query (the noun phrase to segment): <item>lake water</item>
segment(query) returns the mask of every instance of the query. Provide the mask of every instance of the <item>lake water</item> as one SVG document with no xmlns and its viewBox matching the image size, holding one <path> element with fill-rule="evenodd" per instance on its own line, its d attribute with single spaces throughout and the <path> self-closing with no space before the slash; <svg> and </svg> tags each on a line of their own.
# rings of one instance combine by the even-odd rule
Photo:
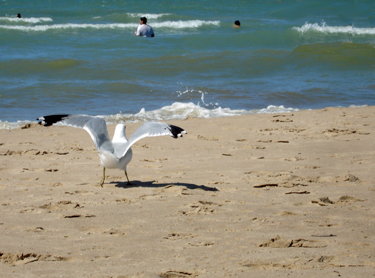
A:
<svg viewBox="0 0 375 278">
<path fill-rule="evenodd" d="M 171 0 L 147 1 L 93 0 L 87 1 L 71 0 L 59 1 L 37 0 L 3 0 L 0 7 L 0 128 L 11 128 L 44 115 L 61 113 L 103 115 L 111 122 L 131 122 L 135 121 L 183 119 L 189 117 L 215 117 L 259 113 L 292 111 L 300 109 L 313 109 L 331 106 L 375 105 L 375 1 L 333 1 L 237 0 L 175 1 Z M 141 16 L 146 16 L 155 33 L 155 38 L 146 38 L 133 36 Z M 233 28 L 234 20 L 240 20 L 241 28 Z M 16 18 L 16 13 L 21 13 L 22 18 Z"/>
</svg>

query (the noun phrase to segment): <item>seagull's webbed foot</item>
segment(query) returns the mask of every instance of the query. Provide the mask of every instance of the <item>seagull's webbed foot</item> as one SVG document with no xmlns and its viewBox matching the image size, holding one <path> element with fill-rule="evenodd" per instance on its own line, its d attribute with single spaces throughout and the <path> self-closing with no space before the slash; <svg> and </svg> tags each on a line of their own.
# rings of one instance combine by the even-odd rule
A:
<svg viewBox="0 0 375 278">
<path fill-rule="evenodd" d="M 132 185 L 132 184 L 129 179 L 127 173 L 127 171 L 125 171 L 125 174 L 128 181 L 127 185 Z"/>
<path fill-rule="evenodd" d="M 107 168 L 103 167 L 103 176 L 100 182 L 100 185 L 102 188 L 105 180 L 105 169 Z"/>
</svg>

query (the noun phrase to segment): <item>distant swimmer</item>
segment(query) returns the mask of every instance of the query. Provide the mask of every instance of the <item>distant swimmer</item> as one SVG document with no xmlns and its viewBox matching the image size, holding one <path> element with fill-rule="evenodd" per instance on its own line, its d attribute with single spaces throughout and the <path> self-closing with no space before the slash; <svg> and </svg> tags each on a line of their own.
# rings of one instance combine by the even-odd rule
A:
<svg viewBox="0 0 375 278">
<path fill-rule="evenodd" d="M 234 22 L 234 27 L 236 28 L 240 28 L 241 23 L 239 22 L 241 21 L 237 20 Z"/>
<path fill-rule="evenodd" d="M 155 37 L 154 32 L 151 26 L 147 25 L 147 18 L 145 17 L 141 17 L 140 20 L 140 27 L 139 25 L 136 32 L 135 30 L 135 34 L 136 36 L 149 37 Z"/>
<path fill-rule="evenodd" d="M 17 15 L 17 18 L 21 18 L 21 14 L 19 12 Z"/>
</svg>

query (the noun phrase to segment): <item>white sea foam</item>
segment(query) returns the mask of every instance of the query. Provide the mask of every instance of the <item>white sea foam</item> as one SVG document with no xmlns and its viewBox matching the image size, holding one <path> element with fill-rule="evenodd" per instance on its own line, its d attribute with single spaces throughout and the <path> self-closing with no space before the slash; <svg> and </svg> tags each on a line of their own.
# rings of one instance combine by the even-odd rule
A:
<svg viewBox="0 0 375 278">
<path fill-rule="evenodd" d="M 359 28 L 352 26 L 328 26 L 324 21 L 320 23 L 310 23 L 306 22 L 303 26 L 299 27 L 293 27 L 294 30 L 296 30 L 302 34 L 309 32 L 318 32 L 328 34 L 340 34 L 361 35 L 374 35 L 375 33 L 375 28 Z"/>
<path fill-rule="evenodd" d="M 298 111 L 298 109 L 286 108 L 283 106 L 268 106 L 268 108 L 251 110 L 223 108 L 208 109 L 192 103 L 186 103 L 176 102 L 169 106 L 167 106 L 151 111 L 147 111 L 143 108 L 136 114 L 119 114 L 108 116 L 104 116 L 109 123 L 150 121 L 157 121 L 180 120 L 190 118 L 211 118 L 235 116 L 262 113 L 284 113 Z"/>
<path fill-rule="evenodd" d="M 19 121 L 15 122 L 1 121 L 0 119 L 0 129 L 12 129 L 17 128 L 23 125 L 32 123 L 34 122 L 28 121 Z"/>
<path fill-rule="evenodd" d="M 112 29 L 116 28 L 123 29 L 135 29 L 140 25 L 136 23 L 123 23 L 101 24 L 74 24 L 70 23 L 68 24 L 42 25 L 32 26 L 22 26 L 0 25 L 1 29 L 15 30 L 26 31 L 41 31 L 65 29 L 86 29 L 90 28 L 95 29 Z M 159 28 L 167 27 L 171 29 L 198 28 L 204 25 L 214 25 L 218 26 L 220 23 L 220 21 L 210 21 L 192 20 L 190 21 L 168 21 L 156 23 L 152 24 L 152 27 Z"/>
<path fill-rule="evenodd" d="M 214 103 L 210 102 L 209 103 L 205 101 L 205 95 L 208 95 L 208 93 L 203 91 L 194 89 L 189 89 L 187 86 L 186 89 L 183 91 L 176 91 L 178 97 L 181 97 L 185 95 L 192 97 L 190 98 L 196 97 L 197 93 L 199 95 L 203 105 L 207 107 L 211 107 L 218 106 L 218 103 Z M 200 105 L 199 102 L 198 105 Z"/>
<path fill-rule="evenodd" d="M 180 29 L 189 28 L 197 28 L 201 27 L 205 25 L 211 25 L 218 26 L 220 25 L 220 21 L 210 21 L 194 20 L 190 20 L 188 21 L 167 21 L 154 23 L 153 22 L 152 27 L 161 28 L 165 27 L 170 28 Z"/>
<path fill-rule="evenodd" d="M 125 114 L 121 113 L 113 115 L 102 115 L 109 124 L 122 123 L 128 123 L 150 121 L 157 121 L 180 120 L 191 118 L 211 118 L 224 117 L 237 116 L 262 113 L 285 113 L 297 111 L 299 109 L 290 108 L 286 108 L 283 106 L 275 106 L 271 105 L 266 108 L 262 109 L 247 110 L 243 109 L 237 109 L 223 108 L 219 107 L 214 109 L 208 109 L 199 105 L 190 102 L 190 103 L 175 102 L 172 105 L 163 107 L 152 111 L 146 111 L 143 107 L 138 113 L 132 114 Z M 17 128 L 25 124 L 32 123 L 31 121 L 18 121 L 16 122 L 0 121 L 0 129 L 12 129 Z"/>
<path fill-rule="evenodd" d="M 155 19 L 165 16 L 171 15 L 170 13 L 154 14 L 150 14 L 134 13 L 127 13 L 128 16 L 138 18 L 142 17 L 146 17 L 148 19 Z"/>
<path fill-rule="evenodd" d="M 368 107 L 368 105 L 350 105 L 349 108 L 355 108 Z"/>
<path fill-rule="evenodd" d="M 53 21 L 52 18 L 45 17 L 35 18 L 33 17 L 29 18 L 25 18 L 7 17 L 0 17 L 0 21 L 5 21 L 21 23 L 32 23 L 34 24 L 42 22 L 51 22 Z"/>
<path fill-rule="evenodd" d="M 287 113 L 292 112 L 299 111 L 299 109 L 293 108 L 287 108 L 282 105 L 280 106 L 269 105 L 267 108 L 259 109 L 261 110 L 256 110 L 257 112 L 255 113 Z"/>
<path fill-rule="evenodd" d="M 212 118 L 237 116 L 253 114 L 274 113 L 287 113 L 299 111 L 299 109 L 293 108 L 287 108 L 282 105 L 280 106 L 269 105 L 267 108 L 250 110 L 240 109 L 221 108 L 221 107 L 214 109 L 208 109 L 192 103 L 186 103 L 176 102 L 171 105 L 163 107 L 152 111 L 146 111 L 143 107 L 137 114 L 125 114 L 121 113 L 113 115 L 101 115 L 106 120 L 108 124 L 125 123 L 129 123 L 149 121 L 183 120 L 189 118 Z M 15 122 L 1 121 L 0 119 L 0 129 L 14 129 L 26 124 L 37 123 L 30 121 L 19 121 Z M 367 105 L 350 105 L 349 108 L 354 108 L 367 107 Z"/>
<path fill-rule="evenodd" d="M 146 111 L 143 107 L 138 113 L 132 114 L 127 114 L 121 113 L 113 115 L 101 115 L 109 124 L 141 122 L 148 121 L 160 121 L 181 120 L 189 118 L 210 118 L 225 117 L 267 113 L 287 113 L 299 111 L 299 109 L 293 108 L 287 108 L 282 105 L 280 106 L 269 105 L 267 108 L 250 110 L 240 109 L 221 108 L 209 109 L 200 106 L 190 102 L 190 103 L 175 102 L 172 105 L 163 107 L 152 111 Z M 30 121 L 18 121 L 16 122 L 0 121 L 0 129 L 12 129 L 17 128 L 25 124 L 34 123 Z M 350 105 L 350 108 L 364 107 L 368 105 L 359 106 L 355 105 Z"/>
<path fill-rule="evenodd" d="M 98 29 L 104 29 L 123 28 L 121 29 L 128 28 L 136 28 L 139 24 L 132 23 L 130 24 L 122 24 L 118 23 L 112 24 L 72 24 L 68 23 L 70 24 L 62 24 L 48 25 L 26 26 L 16 26 L 0 25 L 0 28 L 5 29 L 13 30 L 28 31 L 45 31 L 49 30 L 70 29 L 85 29 L 89 28 Z"/>
</svg>

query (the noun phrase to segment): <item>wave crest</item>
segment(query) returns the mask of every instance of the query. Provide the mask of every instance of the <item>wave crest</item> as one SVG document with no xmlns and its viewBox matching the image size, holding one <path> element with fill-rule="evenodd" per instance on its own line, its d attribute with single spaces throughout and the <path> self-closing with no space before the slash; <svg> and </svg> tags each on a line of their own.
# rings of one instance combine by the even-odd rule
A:
<svg viewBox="0 0 375 278">
<path fill-rule="evenodd" d="M 306 22 L 303 26 L 299 27 L 293 27 L 292 29 L 296 30 L 302 34 L 309 32 L 316 32 L 328 34 L 341 34 L 362 35 L 374 35 L 375 33 L 375 28 L 357 28 L 353 26 L 328 26 L 324 21 L 320 23 L 310 23 Z"/>
<path fill-rule="evenodd" d="M 283 113 L 297 111 L 299 109 L 287 108 L 283 106 L 275 106 L 271 105 L 263 109 L 257 109 L 251 110 L 223 108 L 219 107 L 214 109 L 208 109 L 192 103 L 186 103 L 176 102 L 171 105 L 163 107 L 152 111 L 147 111 L 143 108 L 137 114 L 120 114 L 105 116 L 107 122 L 111 123 L 128 122 L 151 121 L 183 120 L 189 118 L 211 118 L 235 116 L 262 113 Z"/>
<path fill-rule="evenodd" d="M 173 15 L 169 13 L 154 14 L 150 14 L 134 13 L 128 13 L 126 14 L 130 17 L 140 18 L 141 17 L 146 17 L 148 19 L 157 19 L 161 17 L 166 16 Z"/>
<path fill-rule="evenodd" d="M 0 17 L 0 21 L 16 22 L 19 23 L 30 23 L 34 24 L 44 22 L 51 22 L 53 21 L 52 18 L 43 17 L 39 18 L 33 18 L 35 17 L 28 18 L 24 18 L 6 17 Z"/>
<path fill-rule="evenodd" d="M 0 25 L 1 29 L 15 30 L 24 31 L 45 31 L 49 30 L 70 29 L 86 29 L 90 28 L 95 29 L 112 29 L 116 28 L 123 29 L 132 29 L 136 28 L 140 25 L 136 23 L 123 23 L 101 24 L 74 24 L 69 23 L 69 24 L 44 25 L 32 26 L 20 26 Z M 220 25 L 220 21 L 209 21 L 193 20 L 188 21 L 168 21 L 156 23 L 152 23 L 152 27 L 158 28 L 162 28 L 179 29 L 197 28 L 201 27 L 205 25 L 213 25 L 217 26 Z"/>
<path fill-rule="evenodd" d="M 166 27 L 169 28 L 181 29 L 188 28 L 197 28 L 201 27 L 205 25 L 211 25 L 218 26 L 220 25 L 220 21 L 209 21 L 195 20 L 183 21 L 179 20 L 181 21 L 169 21 L 154 23 L 153 22 L 152 27 L 162 28 Z"/>
<path fill-rule="evenodd" d="M 189 103 L 176 102 L 169 106 L 165 106 L 159 109 L 147 111 L 143 107 L 138 113 L 132 114 L 125 114 L 121 113 L 113 115 L 100 115 L 106 120 L 108 124 L 129 123 L 151 121 L 160 121 L 183 120 L 189 118 L 212 118 L 236 116 L 263 113 L 285 113 L 299 111 L 299 109 L 290 108 L 286 108 L 283 106 L 277 106 L 271 105 L 266 108 L 250 110 L 240 109 L 221 108 L 209 109 L 200 106 L 190 102 Z M 0 129 L 12 129 L 20 127 L 22 125 L 34 122 L 28 121 L 19 121 L 15 122 L 1 121 L 0 119 Z"/>
</svg>

